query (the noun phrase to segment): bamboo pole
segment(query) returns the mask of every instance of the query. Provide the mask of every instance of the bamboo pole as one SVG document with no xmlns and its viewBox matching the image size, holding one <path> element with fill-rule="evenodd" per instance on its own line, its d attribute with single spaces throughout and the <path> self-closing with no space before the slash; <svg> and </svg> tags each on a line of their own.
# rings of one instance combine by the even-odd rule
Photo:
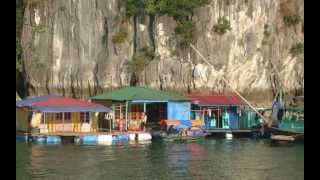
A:
<svg viewBox="0 0 320 180">
<path fill-rule="evenodd" d="M 232 87 L 224 77 L 222 77 L 222 79 L 231 89 L 233 91 L 250 107 L 251 108 L 262 118 L 265 123 L 266 123 L 269 121 L 260 113 L 251 105 L 249 101 L 248 101 L 238 92 Z M 191 44 L 190 43 L 190 47 L 197 52 L 198 55 L 213 69 L 214 69 L 213 65 L 207 61 L 205 57 Z"/>
</svg>

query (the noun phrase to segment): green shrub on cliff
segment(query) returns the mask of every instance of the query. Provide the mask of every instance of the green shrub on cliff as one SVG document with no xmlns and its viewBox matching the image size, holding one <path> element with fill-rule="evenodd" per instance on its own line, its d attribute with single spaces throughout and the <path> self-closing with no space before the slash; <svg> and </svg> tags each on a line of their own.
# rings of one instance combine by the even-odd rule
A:
<svg viewBox="0 0 320 180">
<path fill-rule="evenodd" d="M 138 50 L 133 56 L 131 60 L 128 64 L 128 71 L 131 72 L 136 72 L 138 73 L 144 70 L 145 67 L 155 58 L 155 54 L 153 48 L 149 47 L 146 46 Z"/>
<path fill-rule="evenodd" d="M 124 28 L 120 28 L 120 29 L 117 33 L 112 36 L 112 42 L 116 44 L 120 44 L 125 42 L 127 38 L 128 34 L 127 30 Z"/>
<path fill-rule="evenodd" d="M 283 19 L 284 23 L 288 26 L 294 26 L 301 22 L 301 17 L 298 15 L 290 15 L 288 16 L 284 16 Z"/>
<path fill-rule="evenodd" d="M 147 0 L 149 1 L 141 0 L 122 0 L 121 2 L 126 8 L 126 13 L 127 17 L 142 15 L 147 14 L 153 16 L 161 16 L 166 15 L 173 18 L 177 23 L 177 27 L 175 28 L 175 32 L 177 43 L 180 48 L 185 48 L 189 46 L 189 44 L 193 42 L 196 29 L 195 23 L 192 18 L 194 14 L 194 9 L 205 5 L 209 4 L 209 0 Z"/>
<path fill-rule="evenodd" d="M 303 43 L 299 42 L 294 44 L 293 44 L 290 50 L 290 52 L 292 55 L 294 57 L 298 55 L 303 54 L 304 50 L 304 46 Z"/>
<path fill-rule="evenodd" d="M 194 22 L 190 21 L 181 21 L 183 22 L 178 22 L 176 27 L 175 30 L 176 37 L 178 42 L 178 46 L 182 48 L 186 48 L 190 45 L 189 44 L 193 42 L 194 36 L 194 32 L 196 31 L 195 24 Z"/>
<path fill-rule="evenodd" d="M 223 17 L 219 17 L 218 20 L 217 25 L 216 23 L 213 27 L 213 31 L 220 35 L 222 35 L 226 33 L 227 31 L 232 29 L 229 21 L 224 15 Z"/>
</svg>

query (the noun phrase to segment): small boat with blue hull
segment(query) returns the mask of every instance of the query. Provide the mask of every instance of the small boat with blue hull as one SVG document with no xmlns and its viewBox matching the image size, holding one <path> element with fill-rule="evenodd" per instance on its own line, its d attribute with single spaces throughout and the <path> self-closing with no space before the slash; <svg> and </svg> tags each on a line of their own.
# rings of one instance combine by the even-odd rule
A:
<svg viewBox="0 0 320 180">
<path fill-rule="evenodd" d="M 195 124 L 193 121 L 189 120 L 165 120 L 166 128 L 166 130 L 161 132 L 157 134 L 157 138 L 161 139 L 161 140 L 170 142 L 171 141 L 184 141 L 182 142 L 189 141 L 196 141 L 202 139 L 206 136 L 208 135 L 202 128 L 204 127 L 200 124 Z"/>
</svg>

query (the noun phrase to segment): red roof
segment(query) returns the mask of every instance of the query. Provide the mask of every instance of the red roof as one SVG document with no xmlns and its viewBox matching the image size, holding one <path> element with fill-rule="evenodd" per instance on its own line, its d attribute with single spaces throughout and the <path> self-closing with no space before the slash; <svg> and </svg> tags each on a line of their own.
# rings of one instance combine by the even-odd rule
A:
<svg viewBox="0 0 320 180">
<path fill-rule="evenodd" d="M 192 99 L 192 103 L 204 106 L 215 105 L 242 105 L 244 104 L 242 100 L 237 96 L 233 95 L 188 95 L 186 96 Z"/>
<path fill-rule="evenodd" d="M 53 106 L 70 107 L 78 107 L 89 106 L 98 105 L 94 103 L 93 103 L 83 100 L 75 99 L 67 97 L 49 97 L 49 98 L 42 101 L 37 102 L 33 103 L 32 102 L 32 106 Z"/>
</svg>

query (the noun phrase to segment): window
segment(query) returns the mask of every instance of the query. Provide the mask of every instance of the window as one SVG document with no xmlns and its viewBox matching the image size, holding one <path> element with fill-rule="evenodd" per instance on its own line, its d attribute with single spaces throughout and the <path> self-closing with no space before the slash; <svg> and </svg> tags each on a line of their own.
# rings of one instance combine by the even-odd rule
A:
<svg viewBox="0 0 320 180">
<path fill-rule="evenodd" d="M 41 124 L 42 124 L 46 123 L 44 121 L 44 113 L 42 113 L 41 116 Z"/>
<path fill-rule="evenodd" d="M 66 112 L 65 114 L 64 112 L 64 122 L 70 122 L 71 120 L 71 113 L 70 112 Z"/>
<path fill-rule="evenodd" d="M 80 112 L 80 121 L 83 123 L 89 123 L 90 119 L 89 118 L 89 112 Z"/>
<path fill-rule="evenodd" d="M 56 113 L 55 119 L 56 123 L 62 123 L 62 117 L 63 119 L 62 114 L 63 113 Z"/>
<path fill-rule="evenodd" d="M 62 113 L 56 113 L 56 120 L 62 120 Z"/>
<path fill-rule="evenodd" d="M 71 113 L 70 112 L 66 112 L 64 113 L 56 113 L 56 118 L 55 116 L 56 121 L 61 121 L 62 124 L 63 120 L 65 122 L 69 122 L 71 119 Z"/>
</svg>

